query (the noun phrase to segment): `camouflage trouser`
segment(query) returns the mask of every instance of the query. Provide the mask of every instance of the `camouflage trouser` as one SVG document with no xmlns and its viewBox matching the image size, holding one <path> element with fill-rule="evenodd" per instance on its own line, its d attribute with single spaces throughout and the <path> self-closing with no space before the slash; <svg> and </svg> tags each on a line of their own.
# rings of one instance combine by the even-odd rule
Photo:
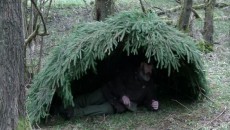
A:
<svg viewBox="0 0 230 130">
<path fill-rule="evenodd" d="M 87 94 L 77 97 L 75 101 L 74 100 L 75 105 L 73 113 L 75 117 L 87 116 L 98 115 L 107 114 L 111 114 L 115 113 L 115 111 L 113 107 L 110 103 L 107 102 L 102 93 L 101 89 L 99 89 L 91 93 Z"/>
</svg>

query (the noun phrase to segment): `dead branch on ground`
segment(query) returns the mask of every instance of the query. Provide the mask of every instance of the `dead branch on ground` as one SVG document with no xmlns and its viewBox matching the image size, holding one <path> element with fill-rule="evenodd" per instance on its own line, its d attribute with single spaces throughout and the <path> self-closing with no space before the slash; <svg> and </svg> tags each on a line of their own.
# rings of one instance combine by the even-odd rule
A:
<svg viewBox="0 0 230 130">
<path fill-rule="evenodd" d="M 212 120 L 207 123 L 206 125 L 210 124 L 216 120 L 222 115 L 224 114 L 227 109 L 227 107 L 225 106 L 223 111 L 217 116 Z"/>
<path fill-rule="evenodd" d="M 178 101 L 173 99 L 171 99 L 171 100 L 176 102 L 191 112 L 193 111 Z"/>
<path fill-rule="evenodd" d="M 163 11 L 156 13 L 159 15 L 163 15 L 169 13 L 175 12 L 181 10 L 181 6 L 176 6 L 176 7 Z M 200 5 L 195 5 L 192 7 L 194 11 L 195 10 L 204 9 L 206 5 L 204 4 L 198 4 Z M 216 2 L 215 7 L 220 8 L 229 7 L 230 5 L 225 3 L 217 3 Z"/>
</svg>

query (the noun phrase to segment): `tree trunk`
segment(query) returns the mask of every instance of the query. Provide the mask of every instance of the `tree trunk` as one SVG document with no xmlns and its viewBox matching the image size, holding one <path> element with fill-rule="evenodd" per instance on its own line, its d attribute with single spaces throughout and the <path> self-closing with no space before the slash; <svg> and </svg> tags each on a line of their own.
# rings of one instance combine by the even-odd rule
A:
<svg viewBox="0 0 230 130">
<path fill-rule="evenodd" d="M 114 4 L 114 0 L 95 0 L 95 11 L 94 20 L 100 21 L 104 21 L 108 16 L 113 14 L 115 9 L 114 6 L 115 6 Z"/>
<path fill-rule="evenodd" d="M 213 34 L 214 30 L 213 23 L 213 13 L 215 4 L 215 0 L 206 0 L 205 14 L 204 25 L 204 30 L 203 35 L 205 42 L 209 44 L 213 44 Z"/>
<path fill-rule="evenodd" d="M 0 118 L 0 130 L 14 130 L 19 128 L 18 124 L 26 121 L 25 95 L 24 72 L 24 40 L 23 23 L 21 3 L 21 0 L 0 0 Z"/>
<path fill-rule="evenodd" d="M 184 0 L 182 9 L 178 22 L 178 26 L 179 30 L 189 31 L 189 21 L 192 9 L 193 0 Z"/>
</svg>

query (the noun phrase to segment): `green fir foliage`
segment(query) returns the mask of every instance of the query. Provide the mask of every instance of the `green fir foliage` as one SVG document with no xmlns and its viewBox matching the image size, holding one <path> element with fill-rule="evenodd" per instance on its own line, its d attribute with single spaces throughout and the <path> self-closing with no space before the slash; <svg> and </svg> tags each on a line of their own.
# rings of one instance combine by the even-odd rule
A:
<svg viewBox="0 0 230 130">
<path fill-rule="evenodd" d="M 206 82 L 203 70 L 203 64 L 198 50 L 195 45 L 194 41 L 188 36 L 163 22 L 153 13 L 145 14 L 141 12 L 134 11 L 130 12 L 123 12 L 102 22 L 83 23 L 76 26 L 71 33 L 63 39 L 59 45 L 54 48 L 44 67 L 40 73 L 35 76 L 32 86 L 29 90 L 27 105 L 29 115 L 31 122 L 39 122 L 40 120 L 48 115 L 49 108 L 56 89 L 60 90 L 59 95 L 63 100 L 64 106 L 73 105 L 73 96 L 71 93 L 71 86 L 70 81 L 80 78 L 87 73 L 87 70 L 91 69 L 96 71 L 98 60 L 102 60 L 114 53 L 119 44 L 127 55 L 137 55 L 141 52 L 144 52 L 146 59 L 154 59 L 157 63 L 157 68 L 162 69 L 167 69 L 170 77 L 171 72 L 175 71 L 179 72 L 183 61 L 187 64 L 191 65 L 189 72 L 192 74 L 190 87 L 194 87 L 194 91 L 195 97 L 199 97 L 200 93 L 197 88 L 197 84 L 202 90 L 206 90 Z"/>
</svg>

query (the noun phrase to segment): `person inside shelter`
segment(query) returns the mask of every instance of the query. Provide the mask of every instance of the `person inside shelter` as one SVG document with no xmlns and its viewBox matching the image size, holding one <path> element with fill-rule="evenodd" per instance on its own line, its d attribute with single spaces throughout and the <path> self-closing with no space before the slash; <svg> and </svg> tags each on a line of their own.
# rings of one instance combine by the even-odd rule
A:
<svg viewBox="0 0 230 130">
<path fill-rule="evenodd" d="M 78 96 L 74 101 L 75 105 L 74 107 L 70 107 L 64 110 L 61 114 L 63 116 L 67 119 L 74 118 L 72 117 L 77 117 L 108 114 L 122 113 L 126 111 L 131 111 L 135 112 L 137 110 L 137 106 L 144 106 L 150 110 L 154 111 L 159 109 L 159 103 L 156 97 L 156 86 L 153 81 L 152 76 L 153 64 L 145 62 L 141 62 L 138 68 L 134 71 L 128 71 L 123 73 L 119 76 L 113 80 L 107 83 L 101 88 L 91 93 Z"/>
</svg>

